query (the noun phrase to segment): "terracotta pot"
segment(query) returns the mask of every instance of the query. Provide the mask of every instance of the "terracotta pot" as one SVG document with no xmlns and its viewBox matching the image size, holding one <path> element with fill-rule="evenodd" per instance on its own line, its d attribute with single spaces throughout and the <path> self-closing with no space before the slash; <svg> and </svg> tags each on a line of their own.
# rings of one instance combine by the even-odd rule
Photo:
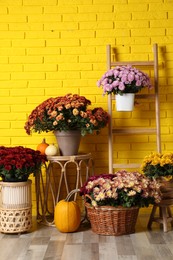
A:
<svg viewBox="0 0 173 260">
<path fill-rule="evenodd" d="M 77 155 L 78 153 L 80 143 L 81 139 L 81 134 L 80 130 L 73 130 L 69 131 L 55 131 L 54 133 L 57 140 L 58 145 L 60 153 L 60 155 L 65 156 Z"/>
</svg>

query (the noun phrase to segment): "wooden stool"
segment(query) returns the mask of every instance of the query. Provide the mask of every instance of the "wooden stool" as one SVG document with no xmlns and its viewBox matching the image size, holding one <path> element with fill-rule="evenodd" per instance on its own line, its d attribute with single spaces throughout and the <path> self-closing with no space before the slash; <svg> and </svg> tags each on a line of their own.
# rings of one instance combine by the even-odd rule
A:
<svg viewBox="0 0 173 260">
<path fill-rule="evenodd" d="M 173 226 L 173 219 L 171 211 L 170 206 L 173 205 L 173 199 L 163 199 L 165 200 L 160 200 L 162 201 L 158 204 L 154 205 L 152 210 L 148 224 L 148 229 L 151 230 L 152 223 L 155 222 L 159 223 L 163 225 L 163 231 L 166 232 L 168 231 L 168 229 L 167 225 L 170 221 L 172 228 Z M 155 214 L 158 207 L 159 209 L 159 216 L 155 216 Z"/>
</svg>

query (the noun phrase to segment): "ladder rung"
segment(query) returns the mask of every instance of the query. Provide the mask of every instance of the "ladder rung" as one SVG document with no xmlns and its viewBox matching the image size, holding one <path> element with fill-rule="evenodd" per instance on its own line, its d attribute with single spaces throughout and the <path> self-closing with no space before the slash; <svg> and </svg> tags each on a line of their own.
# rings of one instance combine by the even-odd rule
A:
<svg viewBox="0 0 173 260">
<path fill-rule="evenodd" d="M 121 135 L 128 134 L 156 134 L 157 132 L 156 128 L 127 128 L 129 129 L 125 128 L 118 128 L 116 129 L 112 129 L 112 133 Z"/>
<path fill-rule="evenodd" d="M 124 169 L 131 168 L 131 169 L 134 168 L 132 169 L 139 168 L 141 167 L 141 164 L 134 163 L 124 164 L 120 164 L 116 163 L 118 164 L 113 164 L 113 167 L 114 169 L 117 168 L 123 169 L 124 167 Z"/>
<path fill-rule="evenodd" d="M 154 94 L 135 94 L 135 98 L 138 99 L 155 99 L 156 97 L 156 95 Z M 115 100 L 115 95 L 112 95 L 112 100 Z"/>
<path fill-rule="evenodd" d="M 156 95 L 154 94 L 136 94 L 135 97 L 137 99 L 155 99 L 156 97 Z"/>
<path fill-rule="evenodd" d="M 128 65 L 127 64 L 135 66 L 154 66 L 154 61 L 125 61 L 123 62 L 111 62 L 111 66 Z"/>
</svg>

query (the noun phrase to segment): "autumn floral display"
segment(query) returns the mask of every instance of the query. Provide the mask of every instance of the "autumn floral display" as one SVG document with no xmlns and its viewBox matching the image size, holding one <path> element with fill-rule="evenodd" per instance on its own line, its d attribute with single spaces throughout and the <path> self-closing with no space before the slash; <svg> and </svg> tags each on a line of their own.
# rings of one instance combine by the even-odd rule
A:
<svg viewBox="0 0 173 260">
<path fill-rule="evenodd" d="M 169 152 L 165 153 L 161 153 L 155 152 L 148 155 L 145 157 L 141 166 L 142 170 L 143 171 L 145 175 L 151 178 L 157 178 L 161 176 L 173 176 L 173 153 Z"/>
<path fill-rule="evenodd" d="M 125 66 L 116 66 L 115 68 L 111 69 L 104 73 L 100 80 L 97 81 L 97 86 L 103 88 L 103 93 L 105 96 L 106 92 L 108 94 L 114 93 L 112 94 L 118 94 L 122 95 L 125 93 L 136 93 L 140 91 L 141 89 L 145 87 L 152 88 L 149 76 L 145 73 L 129 65 Z"/>
<path fill-rule="evenodd" d="M 91 203 L 92 207 L 103 206 L 111 206 L 118 207 L 116 206 L 129 207 L 137 206 L 139 207 L 150 206 L 148 205 L 160 202 L 161 198 L 159 189 L 160 185 L 155 179 L 153 180 L 150 179 L 143 174 L 136 172 L 129 172 L 124 170 L 120 170 L 113 174 L 103 174 L 96 176 L 91 176 L 83 186 L 80 190 L 80 194 L 86 196 L 86 200 Z M 89 200 L 86 195 L 90 196 Z"/>
<path fill-rule="evenodd" d="M 36 174 L 40 169 L 42 164 L 46 161 L 46 157 L 43 155 L 41 155 L 40 151 L 36 151 L 34 150 L 29 148 L 25 148 L 21 146 L 12 147 L 8 147 L 0 146 L 0 177 L 1 177 L 3 181 L 13 181 L 11 182 L 18 181 L 26 181 L 31 173 Z"/>
<path fill-rule="evenodd" d="M 87 99 L 83 96 L 79 96 L 78 94 L 66 94 L 68 95 L 48 99 L 43 102 L 34 109 L 29 116 L 24 128 L 25 128 L 27 134 L 31 134 L 32 131 L 40 133 L 41 132 L 57 131 L 80 130 L 83 136 L 88 133 L 93 133 L 94 130 L 99 134 L 99 130 L 107 125 L 109 118 L 108 113 L 99 107 L 92 109 L 88 109 L 88 105 L 91 105 L 91 101 Z"/>
</svg>

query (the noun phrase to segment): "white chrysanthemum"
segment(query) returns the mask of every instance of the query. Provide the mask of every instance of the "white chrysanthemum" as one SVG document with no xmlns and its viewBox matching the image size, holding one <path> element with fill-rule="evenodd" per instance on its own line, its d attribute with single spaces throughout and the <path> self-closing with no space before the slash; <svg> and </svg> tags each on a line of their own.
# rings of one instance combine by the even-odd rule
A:
<svg viewBox="0 0 173 260">
<path fill-rule="evenodd" d="M 129 196 L 133 196 L 136 195 L 136 191 L 132 190 L 130 191 L 129 191 L 127 195 Z"/>
<path fill-rule="evenodd" d="M 91 203 L 93 207 L 96 207 L 97 206 L 97 202 L 94 200 L 93 199 Z"/>
</svg>

